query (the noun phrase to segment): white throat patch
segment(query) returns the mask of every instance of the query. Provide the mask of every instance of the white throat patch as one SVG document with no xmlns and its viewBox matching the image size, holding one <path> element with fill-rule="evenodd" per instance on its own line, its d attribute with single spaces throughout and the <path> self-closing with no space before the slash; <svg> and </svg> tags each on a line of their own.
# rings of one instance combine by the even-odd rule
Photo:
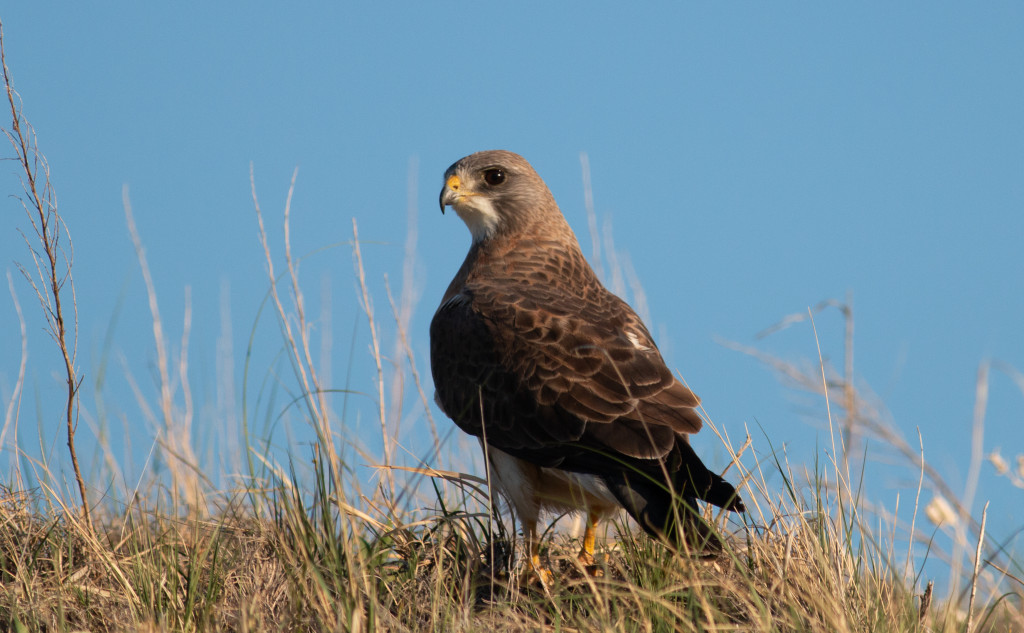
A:
<svg viewBox="0 0 1024 633">
<path fill-rule="evenodd" d="M 484 196 L 476 195 L 460 196 L 452 206 L 471 232 L 474 243 L 480 242 L 493 234 L 497 227 L 500 219 L 490 199 Z"/>
</svg>

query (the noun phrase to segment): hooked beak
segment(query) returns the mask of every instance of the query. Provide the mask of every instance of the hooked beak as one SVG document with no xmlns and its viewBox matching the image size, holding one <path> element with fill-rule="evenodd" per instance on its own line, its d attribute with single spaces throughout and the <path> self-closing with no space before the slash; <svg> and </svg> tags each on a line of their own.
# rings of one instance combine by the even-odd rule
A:
<svg viewBox="0 0 1024 633">
<path fill-rule="evenodd" d="M 461 183 L 459 177 L 453 174 L 446 181 L 444 186 L 441 191 L 439 198 L 439 202 L 442 214 L 444 214 L 446 206 L 454 204 L 460 196 Z"/>
</svg>

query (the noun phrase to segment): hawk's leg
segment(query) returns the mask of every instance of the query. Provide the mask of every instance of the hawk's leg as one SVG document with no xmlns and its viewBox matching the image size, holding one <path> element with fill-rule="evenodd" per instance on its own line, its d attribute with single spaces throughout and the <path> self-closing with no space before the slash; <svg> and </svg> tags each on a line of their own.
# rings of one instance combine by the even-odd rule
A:
<svg viewBox="0 0 1024 633">
<path fill-rule="evenodd" d="M 594 553 L 596 530 L 599 518 L 599 515 L 590 510 L 584 534 L 582 546 L 577 558 L 580 564 L 589 575 L 595 577 L 603 576 L 603 571 L 596 564 Z"/>
<path fill-rule="evenodd" d="M 540 540 L 537 533 L 537 520 L 523 521 L 524 534 L 527 540 L 527 546 L 529 557 L 526 568 L 520 578 L 522 585 L 529 585 L 538 583 L 546 590 L 550 587 L 553 581 L 553 576 L 551 571 L 542 565 L 540 558 Z"/>
</svg>

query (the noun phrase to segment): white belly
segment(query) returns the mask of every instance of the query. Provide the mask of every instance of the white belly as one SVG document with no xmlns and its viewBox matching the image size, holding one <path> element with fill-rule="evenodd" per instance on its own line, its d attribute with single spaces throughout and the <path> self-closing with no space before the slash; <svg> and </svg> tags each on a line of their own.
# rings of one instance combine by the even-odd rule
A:
<svg viewBox="0 0 1024 633">
<path fill-rule="evenodd" d="M 489 460 L 492 478 L 498 489 L 509 501 L 521 521 L 535 522 L 542 510 L 558 512 L 572 512 L 581 511 L 592 512 L 603 518 L 616 512 L 621 506 L 598 476 L 573 473 L 554 468 L 539 467 L 489 446 Z"/>
</svg>

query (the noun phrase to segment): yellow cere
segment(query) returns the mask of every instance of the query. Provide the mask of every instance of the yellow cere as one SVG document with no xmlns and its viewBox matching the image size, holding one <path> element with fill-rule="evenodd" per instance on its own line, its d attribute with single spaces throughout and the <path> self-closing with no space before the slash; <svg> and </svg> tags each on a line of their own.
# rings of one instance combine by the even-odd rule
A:
<svg viewBox="0 0 1024 633">
<path fill-rule="evenodd" d="M 460 186 L 460 180 L 457 175 L 453 175 L 448 178 L 446 183 L 446 187 L 452 190 L 458 190 Z"/>
</svg>

